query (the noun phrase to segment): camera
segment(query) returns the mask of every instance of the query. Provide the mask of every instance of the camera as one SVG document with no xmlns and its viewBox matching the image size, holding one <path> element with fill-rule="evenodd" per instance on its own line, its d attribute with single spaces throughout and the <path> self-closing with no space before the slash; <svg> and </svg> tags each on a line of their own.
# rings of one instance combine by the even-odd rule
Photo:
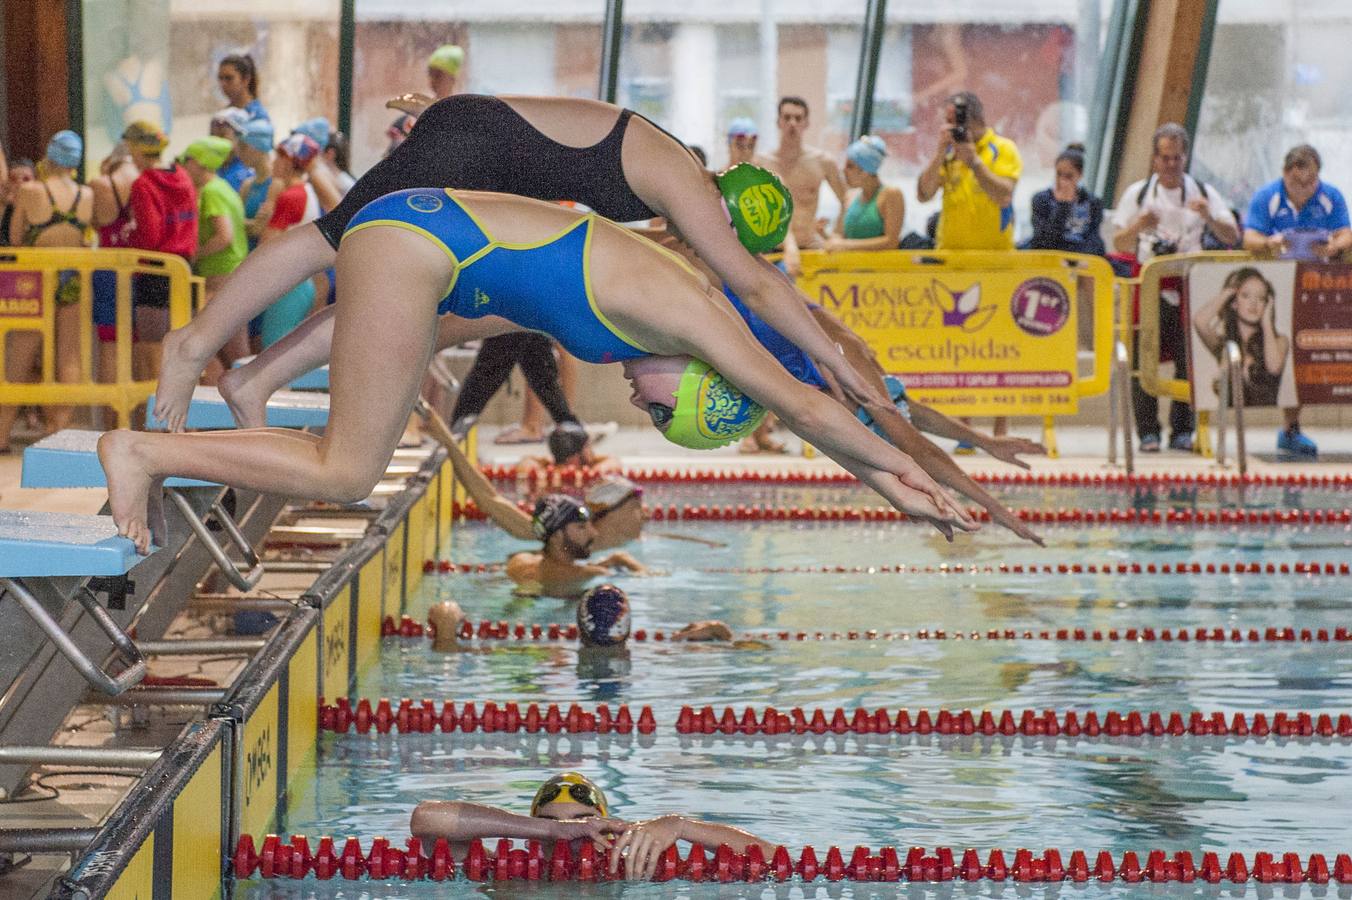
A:
<svg viewBox="0 0 1352 900">
<path fill-rule="evenodd" d="M 952 138 L 955 142 L 965 142 L 969 141 L 968 122 L 968 104 L 966 98 L 958 98 L 953 101 L 954 115 L 954 124 L 950 131 Z"/>
<path fill-rule="evenodd" d="M 1179 246 L 1177 241 L 1156 237 L 1151 244 L 1151 252 L 1152 256 L 1164 256 L 1176 254 Z"/>
</svg>

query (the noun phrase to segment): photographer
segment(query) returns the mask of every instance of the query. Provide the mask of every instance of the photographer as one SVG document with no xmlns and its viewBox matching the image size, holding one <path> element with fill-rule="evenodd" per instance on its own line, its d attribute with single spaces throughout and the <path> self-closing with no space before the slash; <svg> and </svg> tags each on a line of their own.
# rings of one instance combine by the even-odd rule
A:
<svg viewBox="0 0 1352 900">
<path fill-rule="evenodd" d="M 1112 219 L 1114 250 L 1123 253 L 1134 253 L 1141 264 L 1156 256 L 1202 251 L 1203 237 L 1208 229 L 1223 243 L 1234 245 L 1239 239 L 1239 229 L 1227 203 L 1216 190 L 1186 174 L 1190 140 L 1186 130 L 1175 122 L 1159 126 L 1153 137 L 1152 173 L 1148 178 L 1129 185 L 1121 195 Z M 1181 294 L 1178 289 L 1162 289 L 1159 326 L 1161 351 L 1174 357 L 1176 378 L 1187 379 L 1187 331 L 1180 317 Z M 1135 378 L 1131 385 L 1141 452 L 1159 452 L 1160 446 L 1159 400 L 1145 393 Z M 1190 405 L 1174 401 L 1170 411 L 1170 448 L 1191 452 L 1193 445 L 1194 416 Z"/>
<path fill-rule="evenodd" d="M 939 190 L 943 192 L 935 246 L 938 250 L 1014 250 L 1013 194 L 1022 170 L 1022 162 L 1015 142 L 995 133 L 986 123 L 983 105 L 974 93 L 963 91 L 948 98 L 945 110 L 946 127 L 941 130 L 934 155 L 918 179 L 917 193 L 920 203 L 927 203 Z M 1003 437 L 1007 430 L 1006 418 L 996 417 L 993 430 L 996 437 Z M 960 441 L 955 452 L 971 454 L 975 450 L 968 442 Z"/>
</svg>

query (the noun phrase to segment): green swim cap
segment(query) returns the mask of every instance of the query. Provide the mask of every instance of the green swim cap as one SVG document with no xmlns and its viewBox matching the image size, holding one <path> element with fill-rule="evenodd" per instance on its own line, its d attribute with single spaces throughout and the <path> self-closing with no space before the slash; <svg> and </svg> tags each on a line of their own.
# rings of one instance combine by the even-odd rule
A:
<svg viewBox="0 0 1352 900">
<path fill-rule="evenodd" d="M 438 69 L 452 76 L 456 76 L 463 64 L 464 58 L 464 51 L 460 46 L 453 44 L 445 44 L 438 47 L 428 58 L 427 64 L 429 68 Z"/>
<path fill-rule="evenodd" d="M 780 245 L 787 235 L 793 211 L 793 201 L 791 195 L 778 176 L 765 168 L 747 163 L 740 163 L 715 176 L 740 242 L 752 253 L 769 253 Z"/>
<path fill-rule="evenodd" d="M 667 440 L 690 449 L 713 449 L 724 446 L 749 434 L 759 425 L 765 414 L 765 409 L 742 392 L 702 361 L 692 359 L 683 374 L 676 395 L 672 418 L 664 433 Z"/>
</svg>

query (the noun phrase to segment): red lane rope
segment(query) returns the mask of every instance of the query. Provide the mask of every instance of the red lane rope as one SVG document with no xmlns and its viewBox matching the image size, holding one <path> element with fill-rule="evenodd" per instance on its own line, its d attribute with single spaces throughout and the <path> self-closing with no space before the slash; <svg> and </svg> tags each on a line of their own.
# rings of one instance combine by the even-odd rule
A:
<svg viewBox="0 0 1352 900">
<path fill-rule="evenodd" d="M 1352 485 L 1352 474 L 1249 474 L 1245 476 L 1214 473 L 1077 473 L 975 472 L 968 475 L 982 484 L 1051 487 L 1138 487 L 1161 486 L 1220 487 L 1303 487 L 1344 490 Z M 624 476 L 638 482 L 653 483 L 717 484 L 740 483 L 778 485 L 849 485 L 858 483 L 854 476 L 838 470 L 753 471 L 743 470 L 629 468 L 622 471 Z M 558 486 L 582 487 L 604 476 L 591 467 L 545 466 L 526 476 L 526 480 Z M 515 466 L 503 464 L 481 465 L 481 471 L 491 479 L 502 481 L 517 480 L 519 476 Z"/>
<path fill-rule="evenodd" d="M 908 710 L 826 709 L 793 708 L 785 713 L 769 706 L 759 711 L 748 705 L 740 715 L 733 707 L 724 707 L 721 715 L 710 705 L 697 712 L 690 706 L 682 706 L 673 728 L 677 734 L 769 735 L 806 734 L 924 734 L 1118 737 L 1225 736 L 1261 740 L 1271 736 L 1290 738 L 1352 738 L 1352 715 L 1293 711 L 1234 713 L 1228 720 L 1223 712 L 1137 711 L 1084 712 L 1045 710 Z M 454 732 L 580 734 L 652 734 L 658 729 L 651 707 L 644 705 L 635 719 L 627 705 L 619 705 L 614 715 L 604 703 L 589 713 L 574 703 L 564 712 L 557 703 L 548 705 L 484 702 L 481 714 L 471 700 L 457 709 L 454 701 L 443 701 L 439 710 L 435 700 L 402 698 L 396 710 L 388 698 L 379 698 L 373 707 L 370 699 L 338 698 L 332 706 L 320 702 L 319 729 L 343 733 L 353 729 L 362 734 Z"/>
<path fill-rule="evenodd" d="M 1036 524 L 1229 526 L 1352 525 L 1352 509 L 1247 510 L 1243 509 L 1194 510 L 1101 509 L 1065 508 L 1051 510 L 1032 508 L 1015 508 L 1010 511 L 1022 521 Z M 645 507 L 648 518 L 654 521 L 805 522 L 856 522 L 889 523 L 910 521 L 906 515 L 889 507 L 777 507 L 766 505 L 671 505 Z M 487 517 L 473 502 L 453 506 L 455 516 L 479 522 Z M 968 511 L 981 523 L 993 521 L 988 510 L 974 508 Z M 523 502 L 518 506 L 527 513 L 530 507 Z"/>
<path fill-rule="evenodd" d="M 989 629 L 982 631 L 926 629 L 891 631 L 870 630 L 841 632 L 771 631 L 741 632 L 736 639 L 768 642 L 839 641 L 996 641 L 1031 640 L 1069 642 L 1191 642 L 1216 644 L 1253 643 L 1307 643 L 1352 642 L 1352 631 L 1348 627 L 1307 629 L 1265 627 L 1243 630 L 1236 628 L 1138 628 L 1104 629 L 1069 628 L 1032 630 L 1028 629 Z M 463 620 L 458 633 L 459 639 L 489 641 L 575 641 L 579 635 L 576 625 L 569 623 L 531 624 L 481 620 L 477 624 Z M 382 624 L 382 638 L 430 638 L 436 636 L 434 627 L 405 615 L 398 621 L 387 615 Z M 635 629 L 630 639 L 639 642 L 666 642 L 671 636 L 661 630 Z"/>
<path fill-rule="evenodd" d="M 969 564 L 848 566 L 840 565 L 741 567 L 706 567 L 691 570 L 707 574 L 851 574 L 864 575 L 895 574 L 966 575 L 989 574 L 1045 575 L 1050 574 L 1077 574 L 1130 576 L 1147 575 L 1239 575 L 1352 576 L 1352 564 L 1327 562 L 1307 561 L 1290 563 L 1228 562 L 1203 564 L 1195 562 L 1163 563 L 1089 563 Z M 503 563 L 475 564 L 427 560 L 423 566 L 424 573 L 459 574 L 501 572 L 505 567 Z"/>
<path fill-rule="evenodd" d="M 1074 849 L 1064 863 L 1060 850 L 1051 847 L 1037 854 L 1023 847 L 1014 851 L 1012 866 L 1001 849 L 990 850 L 984 863 L 976 850 L 911 847 L 903 860 L 895 847 L 882 847 L 875 855 L 869 847 L 857 846 L 851 852 L 832 845 L 820 856 L 812 846 L 804 847 L 795 862 L 786 847 L 778 846 L 767 861 L 759 845 L 749 845 L 743 855 L 722 844 L 711 856 L 697 843 L 683 859 L 673 844 L 661 855 L 653 881 L 729 882 L 802 881 L 928 882 L 957 881 L 1184 883 L 1352 883 L 1352 855 L 1339 853 L 1330 871 L 1326 854 L 1312 853 L 1304 862 L 1298 853 L 1255 852 L 1251 864 L 1242 853 L 1230 852 L 1223 868 L 1218 852 L 1204 852 L 1199 867 L 1190 851 L 1149 850 L 1144 866 L 1135 850 L 1123 852 L 1117 861 L 1108 850 L 1095 855 Z M 318 837 L 313 854 L 308 836 L 295 835 L 285 844 L 278 835 L 266 835 L 259 853 L 250 834 L 240 836 L 233 858 L 235 878 L 303 878 L 359 880 L 446 881 L 462 876 L 471 881 L 603 881 L 623 878 L 624 860 L 618 863 L 619 875 L 610 875 L 611 855 L 585 842 L 574 858 L 568 841 L 556 841 L 547 856 L 538 840 L 517 848 L 509 839 L 501 839 L 491 855 L 479 840 L 471 841 L 463 860 L 456 861 L 445 838 L 436 840 L 430 857 L 417 837 L 408 838 L 402 850 L 377 836 L 364 853 L 359 838 L 349 836 L 340 846 L 331 836 Z"/>
</svg>

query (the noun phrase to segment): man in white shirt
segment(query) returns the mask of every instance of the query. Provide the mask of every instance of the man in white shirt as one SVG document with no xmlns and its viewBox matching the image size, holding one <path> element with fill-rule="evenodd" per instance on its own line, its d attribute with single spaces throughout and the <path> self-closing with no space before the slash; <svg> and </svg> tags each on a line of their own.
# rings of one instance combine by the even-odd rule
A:
<svg viewBox="0 0 1352 900">
<path fill-rule="evenodd" d="M 1185 129 L 1176 123 L 1165 123 L 1153 135 L 1152 175 L 1127 187 L 1119 199 L 1112 218 L 1114 250 L 1135 255 L 1143 263 L 1156 256 L 1202 251 L 1202 237 L 1209 228 L 1222 243 L 1235 244 L 1239 239 L 1239 228 L 1227 203 L 1217 191 L 1186 174 L 1190 139 Z M 1160 350 L 1172 352 L 1177 377 L 1187 379 L 1187 331 L 1180 315 L 1181 296 L 1177 289 L 1161 290 L 1160 323 Z M 1143 452 L 1157 452 L 1160 448 L 1159 400 L 1145 393 L 1135 378 L 1132 383 L 1137 429 Z M 1194 418 L 1190 405 L 1173 401 L 1170 412 L 1170 448 L 1191 451 L 1193 442 Z"/>
</svg>

